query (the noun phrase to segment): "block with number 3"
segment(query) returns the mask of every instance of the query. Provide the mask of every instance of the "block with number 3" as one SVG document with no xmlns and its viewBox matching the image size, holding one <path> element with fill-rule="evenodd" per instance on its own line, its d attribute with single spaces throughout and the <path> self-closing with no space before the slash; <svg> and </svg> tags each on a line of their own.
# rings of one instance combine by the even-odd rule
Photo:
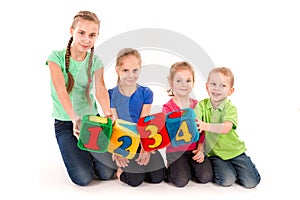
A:
<svg viewBox="0 0 300 200">
<path fill-rule="evenodd" d="M 140 118 L 137 123 L 137 129 L 140 134 L 142 146 L 143 146 L 144 150 L 149 151 L 160 149 L 165 147 L 169 145 L 170 141 L 168 133 L 165 126 L 165 120 L 166 116 L 164 113 L 160 112 L 155 114 L 150 115 Z"/>
</svg>

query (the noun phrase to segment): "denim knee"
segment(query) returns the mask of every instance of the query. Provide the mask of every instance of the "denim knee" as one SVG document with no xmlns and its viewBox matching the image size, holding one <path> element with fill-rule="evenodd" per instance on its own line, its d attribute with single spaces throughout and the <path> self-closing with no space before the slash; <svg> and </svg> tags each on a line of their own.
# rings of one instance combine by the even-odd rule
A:
<svg viewBox="0 0 300 200">
<path fill-rule="evenodd" d="M 101 181 L 102 180 L 109 180 L 113 178 L 116 172 L 116 170 L 111 168 L 106 168 L 108 169 L 102 169 L 102 171 L 100 175 L 98 173 L 98 175 Z"/>
<path fill-rule="evenodd" d="M 222 186 L 228 187 L 234 184 L 236 180 L 236 177 L 232 175 L 231 176 L 221 177 L 223 178 L 214 177 L 214 182 Z"/>
<path fill-rule="evenodd" d="M 78 173 L 76 177 L 72 177 L 70 176 L 71 179 L 73 183 L 79 186 L 86 186 L 90 183 L 91 183 L 93 179 L 93 175 L 84 173 L 82 173 L 79 175 Z"/>
</svg>

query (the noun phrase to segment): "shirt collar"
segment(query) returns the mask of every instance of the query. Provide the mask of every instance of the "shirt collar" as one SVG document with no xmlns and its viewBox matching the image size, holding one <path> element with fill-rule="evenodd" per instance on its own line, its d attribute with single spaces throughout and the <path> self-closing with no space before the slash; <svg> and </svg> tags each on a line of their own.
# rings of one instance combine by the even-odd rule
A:
<svg viewBox="0 0 300 200">
<path fill-rule="evenodd" d="M 220 110 L 220 111 L 224 110 L 224 108 L 225 106 L 228 101 L 228 100 L 226 97 L 215 110 Z M 211 100 L 209 100 L 207 106 L 209 109 L 214 110 L 213 106 L 212 105 Z"/>
</svg>

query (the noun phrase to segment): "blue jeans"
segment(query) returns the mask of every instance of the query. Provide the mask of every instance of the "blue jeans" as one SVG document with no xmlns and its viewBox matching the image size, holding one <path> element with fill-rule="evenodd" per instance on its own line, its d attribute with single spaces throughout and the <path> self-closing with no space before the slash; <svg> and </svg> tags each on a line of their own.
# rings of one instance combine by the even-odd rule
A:
<svg viewBox="0 0 300 200">
<path fill-rule="evenodd" d="M 223 160 L 217 156 L 213 156 L 209 157 L 210 160 L 213 168 L 214 174 L 214 182 L 220 185 L 225 186 L 230 186 L 234 183 L 236 182 L 245 187 L 246 188 L 252 188 L 256 187 L 259 183 L 261 179 L 260 175 L 257 170 L 255 166 L 252 162 L 250 158 L 244 153 L 242 153 L 242 154 L 238 156 L 228 160 Z"/>
<path fill-rule="evenodd" d="M 111 153 L 107 152 L 103 153 L 99 153 L 98 156 L 105 160 L 105 162 L 100 162 L 98 158 L 96 158 L 90 154 L 90 152 L 82 150 L 77 147 L 77 138 L 73 134 L 73 125 L 71 121 L 62 121 L 55 119 L 54 125 L 55 129 L 55 133 L 58 145 L 66 168 L 69 176 L 73 183 L 81 186 L 85 186 L 89 184 L 95 177 L 101 180 L 105 180 L 112 179 L 116 171 L 114 167 L 111 167 L 114 165 L 111 158 Z"/>
</svg>

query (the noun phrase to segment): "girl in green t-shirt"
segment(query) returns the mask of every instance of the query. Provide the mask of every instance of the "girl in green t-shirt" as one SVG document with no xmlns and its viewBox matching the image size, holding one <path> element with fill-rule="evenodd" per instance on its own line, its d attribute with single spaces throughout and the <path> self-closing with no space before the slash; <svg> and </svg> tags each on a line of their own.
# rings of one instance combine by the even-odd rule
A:
<svg viewBox="0 0 300 200">
<path fill-rule="evenodd" d="M 53 51 L 49 56 L 47 62 L 49 66 L 51 78 L 51 94 L 53 102 L 53 110 L 52 115 L 55 120 L 54 125 L 57 142 L 67 171 L 72 182 L 78 185 L 83 186 L 88 185 L 96 176 L 101 180 L 111 179 L 115 173 L 115 168 L 108 166 L 113 166 L 111 159 L 111 154 L 107 152 L 97 155 L 97 158 L 93 156 L 87 151 L 82 150 L 77 147 L 77 139 L 80 131 L 81 119 L 84 115 L 98 115 L 96 100 L 100 103 L 102 110 L 105 116 L 112 117 L 109 101 L 108 92 L 104 83 L 103 74 L 103 65 L 100 59 L 94 53 L 94 44 L 99 34 L 100 21 L 96 15 L 89 11 L 81 11 L 75 15 L 70 29 L 71 37 L 65 50 L 59 51 Z M 95 84 L 95 96 L 90 92 L 93 88 Z"/>
</svg>

